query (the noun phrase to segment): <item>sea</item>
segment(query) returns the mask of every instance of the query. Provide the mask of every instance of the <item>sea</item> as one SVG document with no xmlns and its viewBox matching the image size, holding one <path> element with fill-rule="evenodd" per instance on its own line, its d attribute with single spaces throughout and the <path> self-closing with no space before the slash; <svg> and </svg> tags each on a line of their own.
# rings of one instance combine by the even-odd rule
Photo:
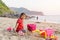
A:
<svg viewBox="0 0 60 40">
<path fill-rule="evenodd" d="M 60 15 L 46 15 L 42 16 L 38 15 L 31 15 L 29 16 L 34 16 L 30 19 L 29 20 L 37 22 L 47 22 L 52 23 L 56 23 L 60 24 Z M 38 17 L 38 18 L 37 19 L 37 17 Z"/>
</svg>

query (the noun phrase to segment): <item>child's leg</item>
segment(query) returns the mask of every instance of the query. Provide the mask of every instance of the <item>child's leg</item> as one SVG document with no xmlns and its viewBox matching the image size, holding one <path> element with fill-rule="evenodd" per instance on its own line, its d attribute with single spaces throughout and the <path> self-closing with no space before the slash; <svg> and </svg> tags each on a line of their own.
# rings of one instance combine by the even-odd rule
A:
<svg viewBox="0 0 60 40">
<path fill-rule="evenodd" d="M 24 33 L 26 33 L 26 31 L 24 30 L 21 31 Z"/>
</svg>

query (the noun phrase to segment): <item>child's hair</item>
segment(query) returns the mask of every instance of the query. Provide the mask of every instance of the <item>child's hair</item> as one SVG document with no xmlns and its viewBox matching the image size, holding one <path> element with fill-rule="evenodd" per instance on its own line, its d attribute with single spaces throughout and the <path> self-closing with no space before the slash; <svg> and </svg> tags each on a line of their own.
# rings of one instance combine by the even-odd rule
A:
<svg viewBox="0 0 60 40">
<path fill-rule="evenodd" d="M 21 16 L 25 15 L 26 17 L 26 14 L 25 13 L 21 13 L 19 18 L 21 18 Z"/>
</svg>

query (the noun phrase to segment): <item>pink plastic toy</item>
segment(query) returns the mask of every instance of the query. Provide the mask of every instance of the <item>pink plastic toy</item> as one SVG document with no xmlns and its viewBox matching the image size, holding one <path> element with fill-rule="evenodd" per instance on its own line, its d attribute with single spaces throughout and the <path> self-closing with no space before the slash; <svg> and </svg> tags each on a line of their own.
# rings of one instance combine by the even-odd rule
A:
<svg viewBox="0 0 60 40">
<path fill-rule="evenodd" d="M 36 24 L 27 24 L 27 27 L 29 31 L 33 31 L 36 30 Z"/>
<path fill-rule="evenodd" d="M 14 30 L 13 29 L 12 27 L 9 27 L 5 30 L 10 31 Z"/>
<path fill-rule="evenodd" d="M 50 28 L 46 29 L 47 36 L 52 36 L 54 34 L 54 30 L 52 29 L 48 29 Z"/>
</svg>

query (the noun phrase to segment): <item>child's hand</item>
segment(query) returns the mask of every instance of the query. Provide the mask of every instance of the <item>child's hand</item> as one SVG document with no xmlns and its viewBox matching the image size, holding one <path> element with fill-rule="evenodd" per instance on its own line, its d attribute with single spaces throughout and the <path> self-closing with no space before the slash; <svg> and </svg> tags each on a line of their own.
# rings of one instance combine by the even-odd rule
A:
<svg viewBox="0 0 60 40">
<path fill-rule="evenodd" d="M 13 31 L 16 32 L 16 28 L 13 28 Z"/>
</svg>

